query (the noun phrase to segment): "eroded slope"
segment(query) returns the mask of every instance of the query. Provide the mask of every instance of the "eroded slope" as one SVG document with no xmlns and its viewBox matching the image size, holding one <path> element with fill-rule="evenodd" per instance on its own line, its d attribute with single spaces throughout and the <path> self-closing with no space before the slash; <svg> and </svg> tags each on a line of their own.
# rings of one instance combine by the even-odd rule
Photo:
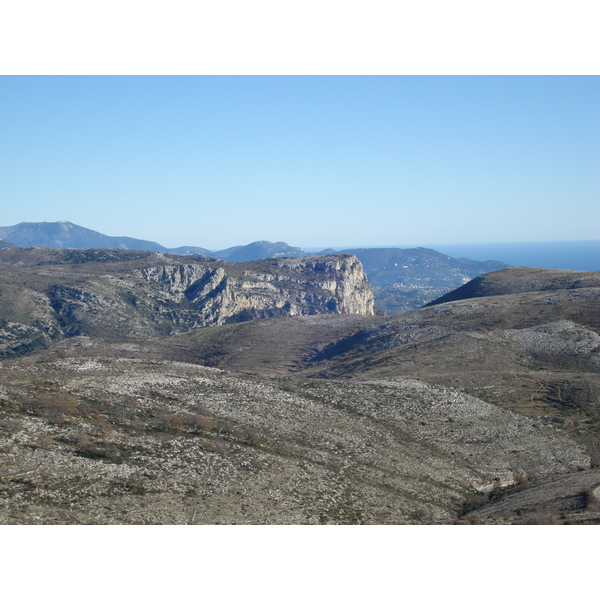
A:
<svg viewBox="0 0 600 600">
<path fill-rule="evenodd" d="M 45 363 L 25 359 L 0 369 L 2 469 L 0 484 L 0 522 L 7 523 L 385 523 L 433 521 L 456 518 L 466 500 L 477 491 L 512 482 L 531 471 L 542 475 L 588 468 L 591 461 L 585 450 L 548 426 L 490 405 L 469 395 L 412 380 L 357 382 L 336 382 L 246 377 L 190 364 L 142 360 L 97 358 L 93 359 L 63 359 Z"/>
<path fill-rule="evenodd" d="M 0 349 L 4 356 L 24 354 L 57 338 L 82 335 L 134 339 L 154 338 L 197 328 L 259 318 L 311 314 L 373 314 L 373 294 L 359 261 L 353 256 L 277 259 L 234 264 L 198 256 L 182 257 L 146 252 L 94 250 L 53 250 L 37 248 L 9 248 L 0 250 Z"/>
</svg>

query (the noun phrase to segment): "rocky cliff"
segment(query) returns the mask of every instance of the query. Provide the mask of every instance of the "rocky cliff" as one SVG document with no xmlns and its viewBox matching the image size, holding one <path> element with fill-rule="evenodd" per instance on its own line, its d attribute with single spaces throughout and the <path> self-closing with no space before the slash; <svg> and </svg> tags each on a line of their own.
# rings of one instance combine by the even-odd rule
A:
<svg viewBox="0 0 600 600">
<path fill-rule="evenodd" d="M 32 347 L 62 336 L 85 335 L 115 338 L 147 338 L 176 333 L 202 327 L 269 317 L 324 314 L 374 314 L 373 294 L 360 262 L 353 256 L 269 259 L 240 264 L 234 264 L 203 257 L 185 257 L 143 252 L 28 249 L 4 249 L 0 254 L 0 308 L 3 319 L 0 341 L 4 355 L 26 352 Z M 45 310 L 37 310 L 38 317 L 32 319 L 32 311 L 15 311 L 15 297 L 25 296 Z"/>
<path fill-rule="evenodd" d="M 220 262 L 210 266 L 194 264 L 164 265 L 140 269 L 136 273 L 146 282 L 158 284 L 169 297 L 180 303 L 187 301 L 203 325 L 221 325 L 228 322 L 268 317 L 331 313 L 374 315 L 374 303 L 371 289 L 359 261 L 353 255 L 342 257 L 325 257 L 321 259 L 291 258 L 246 263 L 242 273 L 237 269 L 229 269 Z"/>
</svg>

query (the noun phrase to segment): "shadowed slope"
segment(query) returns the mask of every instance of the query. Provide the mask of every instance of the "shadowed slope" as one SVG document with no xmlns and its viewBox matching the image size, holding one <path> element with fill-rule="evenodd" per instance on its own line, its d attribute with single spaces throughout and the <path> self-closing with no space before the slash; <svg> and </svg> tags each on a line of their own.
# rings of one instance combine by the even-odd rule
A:
<svg viewBox="0 0 600 600">
<path fill-rule="evenodd" d="M 542 269 L 529 267 L 515 267 L 510 269 L 492 272 L 476 277 L 460 287 L 431 302 L 426 306 L 431 306 L 448 302 L 472 298 L 543 291 L 588 288 L 600 288 L 600 272 L 588 271 L 575 271 Z"/>
</svg>

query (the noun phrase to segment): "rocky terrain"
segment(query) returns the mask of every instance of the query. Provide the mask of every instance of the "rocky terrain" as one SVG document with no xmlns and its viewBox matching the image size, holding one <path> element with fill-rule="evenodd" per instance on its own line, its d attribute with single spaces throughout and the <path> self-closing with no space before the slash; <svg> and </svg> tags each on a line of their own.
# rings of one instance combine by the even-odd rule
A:
<svg viewBox="0 0 600 600">
<path fill-rule="evenodd" d="M 151 338 L 206 326 L 266 317 L 328 313 L 369 315 L 374 313 L 372 291 L 358 259 L 351 256 L 278 259 L 239 264 L 228 263 L 200 256 L 184 257 L 154 253 L 112 250 L 57 250 L 17 247 L 0 249 L 0 356 L 17 355 L 65 336 L 88 335 L 103 337 Z"/>
<path fill-rule="evenodd" d="M 215 251 L 195 246 L 185 246 L 169 249 L 157 243 L 128 237 L 112 237 L 77 225 L 67 221 L 50 223 L 23 223 L 8 227 L 0 227 L 0 233 L 11 245 L 63 249 L 128 249 L 179 255 L 200 255 L 236 263 L 271 258 L 296 257 L 311 257 L 317 255 L 351 254 L 360 260 L 374 290 L 375 308 L 386 315 L 417 308 L 451 291 L 475 277 L 488 272 L 509 267 L 506 263 L 490 260 L 478 261 L 461 258 L 454 258 L 426 248 L 401 249 L 397 248 L 355 248 L 339 251 L 330 248 L 319 252 L 305 252 L 301 247 L 294 247 L 282 242 L 259 241 Z"/>
<path fill-rule="evenodd" d="M 39 349 L 8 353 L 0 365 L 0 523 L 132 523 L 397 524 L 401 523 L 490 524 L 599 523 L 600 515 L 594 491 L 600 484 L 600 274 L 519 269 L 491 273 L 458 291 L 461 299 L 395 315 L 374 316 L 360 265 L 352 256 L 276 259 L 231 265 L 221 261 L 140 253 L 24 250 L 3 249 L 2 309 L 4 328 L 55 326 Z M 234 296 L 252 302 L 251 320 L 223 318 Z M 294 316 L 281 316 L 277 304 L 281 295 L 302 299 Z M 118 289 L 135 294 L 130 313 L 121 313 Z M 229 289 L 213 312 L 205 311 L 205 300 Z M 47 295 L 57 287 L 81 289 L 77 295 Z M 92 295 L 113 300 L 106 309 Z M 266 285 L 276 288 L 267 307 Z M 155 327 L 160 317 L 170 328 Z"/>
<path fill-rule="evenodd" d="M 349 382 L 251 378 L 190 364 L 135 359 L 70 358 L 44 362 L 21 360 L 0 369 L 3 438 L 0 523 L 389 523 L 438 521 L 455 517 L 470 493 L 513 482 L 515 478 L 535 471 L 540 476 L 588 468 L 591 460 L 582 447 L 549 427 L 464 394 L 409 379 L 390 381 Z"/>
</svg>

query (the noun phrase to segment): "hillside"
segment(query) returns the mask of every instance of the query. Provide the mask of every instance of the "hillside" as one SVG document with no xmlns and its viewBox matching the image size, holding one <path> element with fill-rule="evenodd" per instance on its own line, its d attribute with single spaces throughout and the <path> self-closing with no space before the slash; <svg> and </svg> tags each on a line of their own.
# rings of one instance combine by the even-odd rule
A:
<svg viewBox="0 0 600 600">
<path fill-rule="evenodd" d="M 592 341 L 600 331 L 600 287 L 574 287 L 598 282 L 598 272 L 573 272 L 564 290 L 552 283 L 561 272 L 546 271 L 548 290 L 469 299 L 427 307 L 397 315 L 376 318 L 357 315 L 338 316 L 334 315 L 305 316 L 294 319 L 273 319 L 226 326 L 216 330 L 203 329 L 161 341 L 157 347 L 168 354 L 170 360 L 176 357 L 168 347 L 178 348 L 178 360 L 188 360 L 187 352 L 193 352 L 199 361 L 212 360 L 211 366 L 233 368 L 233 360 L 242 369 L 254 364 L 254 374 L 265 374 L 259 364 L 261 356 L 280 374 L 298 372 L 324 375 L 334 369 L 336 375 L 355 376 L 364 371 L 379 376 L 379 369 L 387 369 L 391 373 L 398 367 L 394 360 L 402 353 L 413 356 L 417 343 L 439 340 L 444 342 L 439 348 L 440 354 L 448 352 L 449 346 L 456 337 L 457 347 L 465 346 L 465 351 L 472 352 L 474 345 L 489 337 L 489 347 L 472 367 L 479 368 L 488 360 L 492 366 L 500 351 L 520 355 L 521 350 L 509 344 L 507 337 L 499 348 L 497 335 L 511 336 L 545 327 L 550 337 L 568 339 L 570 329 L 589 331 Z M 560 360 L 583 360 L 582 364 L 593 368 L 595 354 L 587 355 L 583 336 L 579 347 L 571 346 L 565 341 Z M 537 271 L 538 278 L 544 274 L 534 269 L 516 268 L 489 274 L 494 281 L 509 280 L 514 283 L 525 273 Z M 466 357 L 458 350 L 451 352 L 445 360 L 460 363 Z M 295 366 L 286 366 L 292 353 L 296 357 Z M 238 347 L 240 339 L 248 340 L 246 347 Z M 541 356 L 543 346 L 535 350 Z M 441 364 L 442 356 L 435 359 Z M 463 344 L 465 336 L 469 343 Z"/>
<path fill-rule="evenodd" d="M 477 277 L 467 283 L 431 302 L 429 306 L 464 299 L 512 294 L 559 290 L 600 287 L 600 277 L 597 272 L 587 271 L 552 270 L 526 267 L 514 267 L 507 273 L 501 271 Z"/>
<path fill-rule="evenodd" d="M 357 259 L 350 256 L 281 259 L 235 264 L 199 256 L 181 257 L 164 254 L 118 250 L 58 250 L 14 247 L 0 250 L 0 355 L 8 356 L 21 354 L 60 338 L 80 335 L 140 339 L 153 338 L 202 327 L 266 317 L 329 313 L 350 314 L 373 314 L 372 291 Z"/>
<path fill-rule="evenodd" d="M 302 248 L 290 246 L 284 242 L 279 242 L 273 243 L 266 241 L 257 241 L 244 246 L 236 246 L 224 250 L 213 252 L 211 256 L 232 262 L 245 262 L 267 258 L 288 257 L 301 257 L 310 256 L 311 254 L 304 252 Z"/>
<path fill-rule="evenodd" d="M 7 274 L 2 289 L 3 315 L 12 309 L 16 331 L 30 312 L 18 297 L 17 290 L 42 314 L 48 286 L 83 290 L 71 296 L 81 303 L 64 310 L 51 303 L 58 334 L 46 341 L 47 349 L 0 361 L 0 444 L 6 464 L 0 483 L 0 522 L 5 523 L 547 523 L 600 523 L 590 491 L 600 484 L 600 287 L 594 286 L 600 274 L 511 269 L 483 276 L 479 288 L 504 292 L 466 298 L 392 316 L 373 316 L 368 310 L 336 311 L 219 324 L 187 330 L 186 311 L 203 312 L 189 300 L 193 270 L 223 268 L 243 293 L 258 282 L 281 287 L 274 297 L 301 291 L 323 294 L 347 279 L 333 265 L 354 272 L 354 288 L 347 287 L 356 308 L 364 294 L 355 257 L 275 259 L 241 264 L 121 251 L 48 251 L 12 248 L 0 252 Z M 126 320 L 111 326 L 107 314 L 121 311 L 115 290 L 134 283 L 136 302 Z M 107 313 L 91 294 L 110 300 Z M 153 329 L 160 320 L 170 323 L 170 332 Z M 76 323 L 79 330 L 65 333 L 67 323 Z M 169 311 L 161 314 L 166 295 L 170 298 Z"/>
<path fill-rule="evenodd" d="M 369 276 L 369 280 L 373 286 L 391 286 L 401 281 L 405 287 L 430 287 L 455 288 L 478 275 L 505 268 L 509 265 L 496 261 L 477 261 L 461 258 L 453 258 L 431 249 L 423 248 L 404 249 L 394 248 L 351 248 L 339 252 L 354 255 L 360 260 Z"/>
<path fill-rule="evenodd" d="M 104 249 L 126 249 L 162 252 L 167 251 L 162 245 L 153 242 L 127 237 L 111 237 L 74 224 L 68 221 L 59 221 L 61 222 L 23 223 L 8 227 L 0 227 L 0 236 L 14 245 L 23 247 L 34 246 L 49 248 L 89 249 L 93 248 Z"/>
<path fill-rule="evenodd" d="M 353 523 L 375 524 L 437 521 L 454 518 L 473 491 L 513 479 L 515 473 L 537 472 L 542 475 L 588 468 L 590 460 L 577 444 L 547 427 L 540 427 L 526 418 L 492 406 L 471 396 L 415 381 L 363 382 L 324 382 L 256 379 L 184 363 L 100 357 L 93 359 L 68 358 L 47 362 L 20 361 L 0 368 L 5 469 L 0 485 L 0 523 L 173 524 L 231 523 L 296 524 Z"/>
</svg>

